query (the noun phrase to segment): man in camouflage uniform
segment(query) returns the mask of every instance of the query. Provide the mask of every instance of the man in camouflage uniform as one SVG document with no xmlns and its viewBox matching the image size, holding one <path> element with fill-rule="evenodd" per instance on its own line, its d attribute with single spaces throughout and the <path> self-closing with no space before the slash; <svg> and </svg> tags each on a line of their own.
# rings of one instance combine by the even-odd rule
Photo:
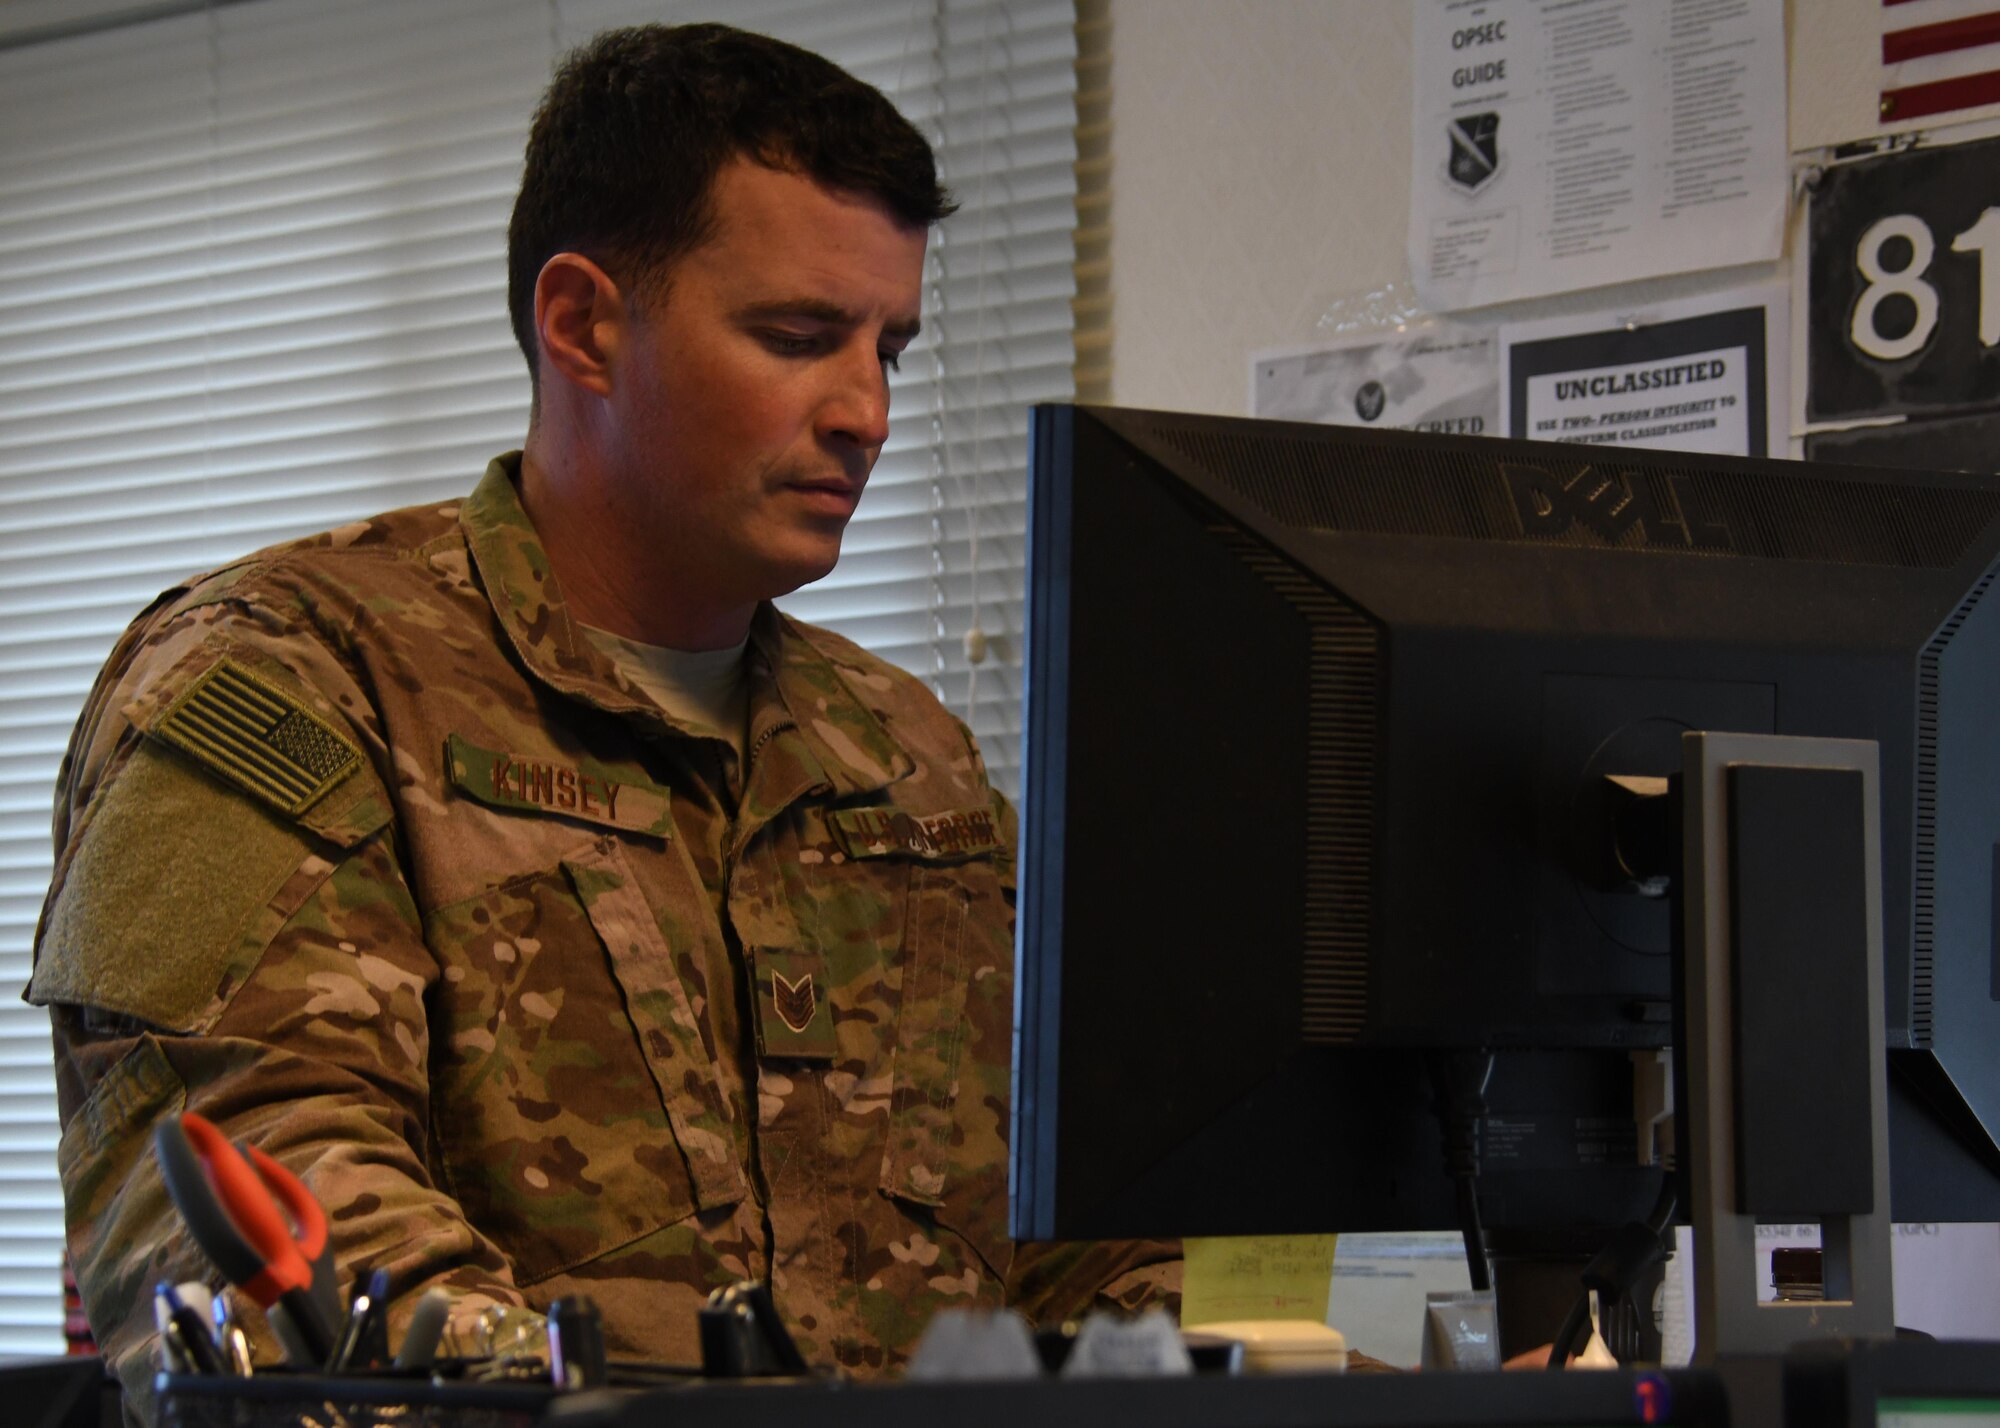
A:
<svg viewBox="0 0 2000 1428">
<path fill-rule="evenodd" d="M 716 1286 L 765 1279 L 810 1360 L 863 1373 L 900 1364 L 936 1307 L 1016 1302 L 1040 1315 L 1157 1293 L 1169 1274 L 1145 1246 L 1017 1255 L 1005 1235 L 1014 827 L 968 733 L 915 681 L 840 638 L 783 617 L 767 601 L 825 572 L 888 430 L 885 367 L 915 334 L 927 226 L 949 210 L 925 144 L 880 95 L 813 55 L 718 26 L 613 32 L 570 58 L 538 112 L 510 237 L 510 302 L 537 393 L 526 451 L 496 460 L 464 502 L 397 512 L 274 549 L 165 593 L 124 635 L 93 692 L 64 763 L 55 827 L 58 854 L 29 995 L 54 1015 L 70 1248 L 94 1329 L 130 1390 L 151 1375 L 151 1285 L 206 1271 L 165 1196 L 150 1150 L 159 1118 L 192 1108 L 294 1168 L 327 1206 L 343 1285 L 378 1267 L 394 1275 L 393 1334 L 427 1287 L 453 1291 L 455 1330 L 492 1305 L 523 1312 L 587 1290 L 614 1355 L 692 1361 L 697 1307 Z M 722 698 L 690 697 L 681 663 L 721 651 Z"/>
</svg>

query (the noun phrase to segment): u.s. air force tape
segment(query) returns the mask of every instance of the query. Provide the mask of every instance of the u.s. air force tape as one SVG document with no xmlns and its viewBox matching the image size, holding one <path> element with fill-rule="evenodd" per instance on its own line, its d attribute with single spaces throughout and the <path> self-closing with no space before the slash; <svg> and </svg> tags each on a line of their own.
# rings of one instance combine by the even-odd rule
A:
<svg viewBox="0 0 2000 1428">
<path fill-rule="evenodd" d="M 195 679 L 152 724 L 151 733 L 187 753 L 210 770 L 293 817 L 303 813 L 358 766 L 362 755 L 350 740 L 291 693 L 224 657 Z"/>
<path fill-rule="evenodd" d="M 448 780 L 455 789 L 488 806 L 542 815 L 554 815 L 664 838 L 672 832 L 669 790 L 586 760 L 567 759 L 546 752 L 496 751 L 483 748 L 454 733 L 447 737 L 444 749 Z"/>
<path fill-rule="evenodd" d="M 850 859 L 897 856 L 943 861 L 979 856 L 999 850 L 1001 843 L 989 805 L 919 817 L 894 807 L 831 810 L 826 816 L 830 830 Z"/>
</svg>

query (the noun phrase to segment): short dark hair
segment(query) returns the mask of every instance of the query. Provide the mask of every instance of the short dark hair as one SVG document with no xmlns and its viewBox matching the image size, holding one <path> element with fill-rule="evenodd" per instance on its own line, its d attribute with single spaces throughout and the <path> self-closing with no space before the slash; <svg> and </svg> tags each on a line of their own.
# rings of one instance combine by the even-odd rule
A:
<svg viewBox="0 0 2000 1428">
<path fill-rule="evenodd" d="M 817 54 L 763 35 L 710 23 L 677 26 L 645 25 L 603 32 L 563 60 L 534 117 L 507 240 L 510 320 L 533 379 L 536 375 L 535 283 L 549 257 L 568 250 L 588 256 L 621 282 L 642 291 L 663 279 L 672 262 L 703 243 L 713 232 L 712 187 L 719 170 L 739 156 L 874 199 L 910 228 L 925 227 L 954 211 L 929 144 L 882 93 Z"/>
</svg>

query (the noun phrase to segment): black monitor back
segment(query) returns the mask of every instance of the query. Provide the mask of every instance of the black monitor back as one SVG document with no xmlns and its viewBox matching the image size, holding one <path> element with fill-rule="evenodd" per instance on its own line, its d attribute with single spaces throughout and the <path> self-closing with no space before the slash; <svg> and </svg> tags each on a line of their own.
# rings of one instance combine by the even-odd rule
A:
<svg viewBox="0 0 2000 1428">
<path fill-rule="evenodd" d="M 1905 1094 L 1975 1166 L 1991 1162 L 2000 1118 L 2000 983 L 1993 919 L 2000 795 L 2000 601 L 1983 601 L 2000 553 L 2000 489 L 1990 480 L 1106 409 L 1039 407 L 1033 424 L 1014 1228 L 1023 1237 L 1451 1226 L 1456 1218 L 1417 1068 L 1423 1048 L 1486 1047 L 1500 1051 L 1482 1154 L 1482 1203 L 1492 1224 L 1617 1223 L 1644 1215 L 1658 1178 L 1633 1164 L 1630 1057 L 1670 1038 L 1670 900 L 1631 892 L 1607 857 L 1606 776 L 1673 773 L 1687 728 L 1871 738 L 1881 743 L 1887 1027 Z"/>
</svg>

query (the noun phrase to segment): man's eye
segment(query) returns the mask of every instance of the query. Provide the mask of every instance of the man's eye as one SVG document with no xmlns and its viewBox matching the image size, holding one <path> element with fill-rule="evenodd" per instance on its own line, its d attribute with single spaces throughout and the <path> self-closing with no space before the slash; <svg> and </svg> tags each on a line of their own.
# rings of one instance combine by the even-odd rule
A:
<svg viewBox="0 0 2000 1428">
<path fill-rule="evenodd" d="M 762 339 L 769 350 L 780 356 L 798 356 L 809 355 L 818 349 L 818 338 L 783 332 L 766 332 Z"/>
<path fill-rule="evenodd" d="M 896 351 L 885 351 L 878 351 L 878 356 L 885 371 L 897 373 L 900 369 L 900 353 Z"/>
</svg>

